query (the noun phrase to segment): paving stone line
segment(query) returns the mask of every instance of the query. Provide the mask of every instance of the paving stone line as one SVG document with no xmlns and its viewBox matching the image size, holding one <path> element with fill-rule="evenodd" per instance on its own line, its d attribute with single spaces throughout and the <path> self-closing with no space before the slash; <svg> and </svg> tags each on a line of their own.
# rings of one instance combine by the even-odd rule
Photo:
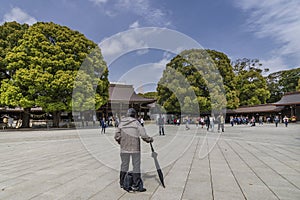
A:
<svg viewBox="0 0 300 200">
<path fill-rule="evenodd" d="M 274 169 L 280 164 L 282 163 L 278 162 L 273 164 L 274 165 L 268 164 L 268 161 L 262 156 L 259 157 L 258 155 L 262 155 L 260 154 L 265 152 L 258 151 L 257 148 L 253 148 L 252 146 L 251 152 L 247 147 L 249 147 L 249 145 L 244 145 L 238 144 L 247 151 L 254 157 L 266 166 L 273 171 L 279 176 L 293 186 L 297 189 L 300 190 L 300 188 L 288 179 L 277 169 Z M 273 159 L 273 160 L 277 161 L 274 159 Z M 255 152 L 257 153 L 252 153 Z M 269 157 L 268 158 L 269 160 Z M 286 171 L 286 168 L 285 169 Z"/>
<path fill-rule="evenodd" d="M 218 200 L 229 199 L 244 199 L 244 197 L 234 178 L 234 177 L 230 171 L 230 169 L 226 164 L 226 162 L 222 154 L 217 147 L 217 142 L 215 145 L 214 140 L 208 140 L 209 145 L 214 147 L 210 153 L 211 170 L 214 194 L 214 199 Z M 227 184 L 222 184 L 225 183 Z"/>
<path fill-rule="evenodd" d="M 232 150 L 243 162 L 255 175 L 272 193 L 276 198 L 276 199 L 280 200 L 280 199 L 277 195 L 268 185 L 259 175 L 250 165 L 242 156 L 240 153 L 238 153 L 228 141 L 224 140 L 226 143 Z"/>
<path fill-rule="evenodd" d="M 234 146 L 238 146 L 242 152 L 246 153 L 247 161 L 249 164 L 259 176 L 268 186 L 277 195 L 279 199 L 288 199 L 289 196 L 299 196 L 300 194 L 298 189 L 292 189 L 291 186 L 290 182 L 283 177 L 279 174 L 273 169 L 271 168 L 263 162 L 254 154 L 248 150 L 243 146 L 242 145 L 237 143 L 233 143 L 232 145 Z M 285 187 L 285 190 L 281 189 Z"/>
<path fill-rule="evenodd" d="M 209 167 L 210 181 L 211 187 L 212 199 L 215 200 L 214 192 L 214 188 L 212 176 L 212 169 L 211 164 L 212 166 L 210 156 L 210 150 L 208 140 L 208 138 L 206 138 L 206 142 L 207 152 L 208 154 L 207 155 L 209 163 Z"/>
<path fill-rule="evenodd" d="M 299 159 L 296 159 L 295 157 L 288 155 L 292 152 L 286 153 L 286 148 L 283 148 L 282 145 L 279 149 L 278 146 L 279 145 L 275 145 L 269 144 L 271 145 L 261 145 L 265 148 L 268 149 L 268 152 L 276 152 L 276 155 L 280 154 L 281 156 L 282 154 L 282 158 L 289 158 L 286 160 L 300 161 L 300 157 L 299 155 Z"/>
<path fill-rule="evenodd" d="M 209 148 L 207 145 L 207 137 L 203 137 L 199 135 L 198 138 L 198 142 L 194 157 L 192 162 L 191 168 L 188 179 L 187 180 L 184 192 L 182 198 L 183 200 L 192 199 L 202 199 L 209 200 L 213 199 L 213 194 L 211 186 L 211 175 L 209 171 L 209 165 L 208 152 Z M 204 153 L 208 156 L 200 157 L 200 151 L 204 151 L 205 149 Z M 204 150 L 203 149 L 203 145 L 205 145 Z"/>
<path fill-rule="evenodd" d="M 199 138 L 198 136 L 197 141 L 194 153 L 193 152 L 193 157 L 191 163 L 189 167 L 188 172 L 184 186 L 183 192 L 182 193 L 180 199 L 183 199 L 184 194 L 186 191 L 188 181 L 191 175 L 192 167 L 194 165 L 194 161 L 196 157 L 199 144 L 200 140 L 200 136 Z"/>
<path fill-rule="evenodd" d="M 253 169 L 248 166 L 241 157 L 242 156 L 238 154 L 239 150 L 240 149 L 232 149 L 229 145 L 230 141 L 225 141 L 227 140 L 222 139 L 219 143 L 221 149 L 223 149 L 223 153 L 232 169 L 232 171 L 234 174 L 242 189 L 246 199 L 251 199 L 255 200 L 260 199 L 269 199 L 271 200 L 278 199 L 261 180 L 256 175 L 253 171 Z"/>
<path fill-rule="evenodd" d="M 176 160 L 173 164 L 169 171 L 166 175 L 165 180 L 166 188 L 158 187 L 157 189 L 151 198 L 151 199 L 160 200 L 170 199 L 171 200 L 180 199 L 182 195 L 184 188 L 185 183 L 189 168 L 193 159 L 193 157 L 196 147 L 195 142 L 198 142 L 194 140 L 192 144 L 183 155 Z"/>
<path fill-rule="evenodd" d="M 230 170 L 231 173 L 235 180 L 235 181 L 239 188 L 245 200 L 246 199 L 247 199 L 243 190 L 235 174 L 232 169 L 232 168 L 229 163 L 229 162 L 221 148 L 219 144 L 219 142 L 217 145 L 219 150 L 222 154 L 223 157 L 226 162 L 227 165 Z"/>
<path fill-rule="evenodd" d="M 282 153 L 275 150 L 271 150 L 270 148 L 272 147 L 267 148 L 265 145 L 258 145 L 254 147 L 251 143 L 246 143 L 249 145 L 260 150 L 260 152 L 262 152 L 268 156 L 270 158 L 272 158 L 277 161 L 281 163 L 281 164 L 286 166 L 294 171 L 297 171 L 295 172 L 300 173 L 300 170 L 294 167 L 289 165 L 288 162 L 290 160 L 298 161 L 295 159 L 293 159 L 293 158 L 283 154 Z M 276 154 L 272 153 L 275 152 L 276 152 Z"/>
</svg>

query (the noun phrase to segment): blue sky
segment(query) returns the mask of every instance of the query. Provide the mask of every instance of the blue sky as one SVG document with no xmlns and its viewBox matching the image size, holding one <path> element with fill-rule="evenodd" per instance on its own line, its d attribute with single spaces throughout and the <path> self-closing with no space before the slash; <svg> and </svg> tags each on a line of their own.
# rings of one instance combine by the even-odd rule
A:
<svg viewBox="0 0 300 200">
<path fill-rule="evenodd" d="M 82 33 L 88 38 L 99 44 L 119 33 L 136 28 L 151 27 L 157 27 L 170 29 L 186 35 L 196 41 L 204 48 L 212 49 L 223 52 L 233 60 L 240 58 L 258 58 L 272 73 L 279 70 L 300 67 L 300 0 L 189 0 L 185 1 L 181 0 L 42 0 L 1 0 L 0 13 L 0 23 L 7 21 L 15 21 L 32 24 L 38 21 L 48 21 L 67 26 Z M 153 68 L 160 65 L 160 70 L 148 74 L 154 73 L 157 78 L 166 63 L 172 58 L 172 54 L 161 51 L 148 49 L 147 51 L 138 51 L 120 56 L 118 60 L 110 64 L 110 81 L 122 81 L 120 77 L 129 71 L 135 76 L 143 71 L 136 71 L 131 69 L 140 69 L 144 67 Z M 138 43 L 134 37 L 128 38 L 122 42 Z M 112 42 L 109 47 L 110 53 L 117 48 Z M 141 83 L 146 85 L 150 83 Z M 122 48 L 119 44 L 118 48 Z"/>
</svg>

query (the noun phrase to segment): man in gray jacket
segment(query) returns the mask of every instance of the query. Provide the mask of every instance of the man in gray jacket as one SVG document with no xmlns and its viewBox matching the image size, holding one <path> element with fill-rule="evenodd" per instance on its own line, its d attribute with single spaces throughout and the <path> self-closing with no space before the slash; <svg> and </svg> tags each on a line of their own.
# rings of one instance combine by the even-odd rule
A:
<svg viewBox="0 0 300 200">
<path fill-rule="evenodd" d="M 145 129 L 136 118 L 136 111 L 132 108 L 130 108 L 127 113 L 127 117 L 123 118 L 120 123 L 116 130 L 115 136 L 115 140 L 120 144 L 121 151 L 120 155 L 121 159 L 120 182 L 120 186 L 123 187 L 124 178 L 129 168 L 130 157 L 132 158 L 133 170 L 133 183 L 132 190 L 143 192 L 147 190 L 144 188 L 140 188 L 141 176 L 140 167 L 141 161 L 140 138 L 141 137 L 146 143 L 153 142 L 153 138 L 147 135 Z"/>
</svg>

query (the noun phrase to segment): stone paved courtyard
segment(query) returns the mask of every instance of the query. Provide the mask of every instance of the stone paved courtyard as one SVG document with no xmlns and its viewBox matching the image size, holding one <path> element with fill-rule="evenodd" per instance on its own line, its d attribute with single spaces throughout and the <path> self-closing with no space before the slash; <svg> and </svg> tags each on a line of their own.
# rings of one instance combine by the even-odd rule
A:
<svg viewBox="0 0 300 200">
<path fill-rule="evenodd" d="M 172 200 L 179 199 L 202 200 L 264 199 L 300 199 L 300 124 L 291 124 L 286 128 L 281 124 L 277 128 L 272 124 L 266 124 L 262 126 L 251 127 L 242 125 L 232 127 L 226 124 L 224 133 L 210 132 L 191 124 L 191 130 L 185 130 L 184 126 L 166 126 L 166 136 L 157 136 L 158 129 L 156 125 L 151 124 L 146 126 L 148 133 L 154 137 L 154 147 L 158 153 L 158 158 L 164 174 L 166 188 L 162 187 L 159 181 L 148 144 L 142 143 L 142 164 L 144 184 L 148 191 L 142 193 L 128 193 L 119 187 L 118 178 L 118 169 L 120 162 L 118 145 L 113 141 L 114 128 L 108 128 L 106 134 L 100 134 L 99 128 L 64 130 L 26 130 L 22 131 L 0 130 L 0 199 L 103 199 L 137 199 Z"/>
</svg>

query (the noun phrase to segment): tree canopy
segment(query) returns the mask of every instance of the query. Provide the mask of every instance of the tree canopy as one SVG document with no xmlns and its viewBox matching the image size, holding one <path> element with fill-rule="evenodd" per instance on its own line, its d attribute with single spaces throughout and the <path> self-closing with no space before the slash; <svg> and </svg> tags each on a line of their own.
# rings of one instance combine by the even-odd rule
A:
<svg viewBox="0 0 300 200">
<path fill-rule="evenodd" d="M 271 94 L 270 98 L 267 102 L 272 103 L 280 100 L 284 93 L 289 92 L 293 92 L 297 90 L 297 85 L 299 85 L 300 69 L 300 68 L 296 68 L 294 69 L 286 70 L 272 73 L 270 74 L 266 77 L 268 88 Z"/>
<path fill-rule="evenodd" d="M 252 59 L 254 60 L 243 58 L 245 59 L 239 59 L 234 62 L 233 65 L 234 72 L 236 73 L 235 80 L 236 78 L 236 87 L 238 94 L 240 105 L 252 105 L 263 104 L 267 102 L 270 97 L 270 93 L 267 86 L 266 79 L 262 76 L 263 69 L 261 69 L 262 64 L 260 63 L 258 59 Z M 264 69 L 264 71 L 268 71 L 268 69 Z"/>
<path fill-rule="evenodd" d="M 175 113 L 181 113 L 183 112 L 188 113 L 217 111 L 221 111 L 227 106 L 231 108 L 238 106 L 238 100 L 235 93 L 235 87 L 233 81 L 234 74 L 230 65 L 230 61 L 226 55 L 219 52 L 210 50 L 193 49 L 191 50 L 186 50 L 175 57 L 168 63 L 158 84 L 157 91 L 158 103 L 164 107 L 168 112 Z"/>
<path fill-rule="evenodd" d="M 80 100 L 92 105 L 96 108 L 106 103 L 108 98 L 108 82 L 107 78 L 108 74 L 107 68 L 100 51 L 96 44 L 77 31 L 72 30 L 67 27 L 58 25 L 53 23 L 47 23 L 39 22 L 31 26 L 25 25 L 18 25 L 13 21 L 14 27 L 28 28 L 24 32 L 20 31 L 16 45 L 12 48 L 6 50 L 6 54 L 1 63 L 5 63 L 1 67 L 7 76 L 3 79 L 0 90 L 1 91 L 0 100 L 1 104 L 12 106 L 20 106 L 27 110 L 34 106 L 38 106 L 42 107 L 44 111 L 53 113 L 53 116 L 59 117 L 61 111 L 72 111 L 72 96 L 75 80 L 78 83 L 74 86 L 83 85 L 88 88 L 87 80 L 91 81 L 90 86 L 97 91 L 96 98 L 92 102 L 90 99 Z M 90 63 L 85 65 L 85 71 L 84 79 L 80 78 L 76 79 L 83 62 Z M 56 119 L 53 126 L 58 126 L 58 119 Z M 8 22 L 1 28 L 10 27 Z M 23 126 L 29 126 L 25 122 Z M 92 56 L 88 57 L 91 52 Z M 79 73 L 81 77 L 83 73 Z"/>
<path fill-rule="evenodd" d="M 16 22 L 7 22 L 0 26 L 0 84 L 3 79 L 12 77 L 11 76 L 11 75 L 7 69 L 8 62 L 4 59 L 8 53 L 12 51 L 13 48 L 19 45 L 19 39 L 22 38 L 22 37 L 25 32 L 29 27 L 26 23 L 22 25 Z"/>
<path fill-rule="evenodd" d="M 277 102 L 284 93 L 299 90 L 299 86 L 300 68 L 277 72 L 273 73 L 266 77 L 263 76 L 263 72 L 268 72 L 269 68 L 264 68 L 258 59 L 249 59 L 247 58 L 239 59 L 231 63 L 230 60 L 224 53 L 212 50 L 204 50 L 194 49 L 184 51 L 175 57 L 168 63 L 158 84 L 157 91 L 157 102 L 165 108 L 168 112 L 179 113 L 186 108 L 191 108 L 197 101 L 200 111 L 207 112 L 216 108 L 211 98 L 213 96 L 218 103 L 223 102 L 226 107 L 232 109 L 236 108 L 241 105 L 253 105 Z M 221 100 L 220 94 L 224 92 L 226 95 L 226 102 Z M 191 93 L 195 94 L 195 97 L 190 96 Z M 216 78 L 218 74 L 222 76 Z M 214 70 L 212 66 L 216 66 Z"/>
</svg>

